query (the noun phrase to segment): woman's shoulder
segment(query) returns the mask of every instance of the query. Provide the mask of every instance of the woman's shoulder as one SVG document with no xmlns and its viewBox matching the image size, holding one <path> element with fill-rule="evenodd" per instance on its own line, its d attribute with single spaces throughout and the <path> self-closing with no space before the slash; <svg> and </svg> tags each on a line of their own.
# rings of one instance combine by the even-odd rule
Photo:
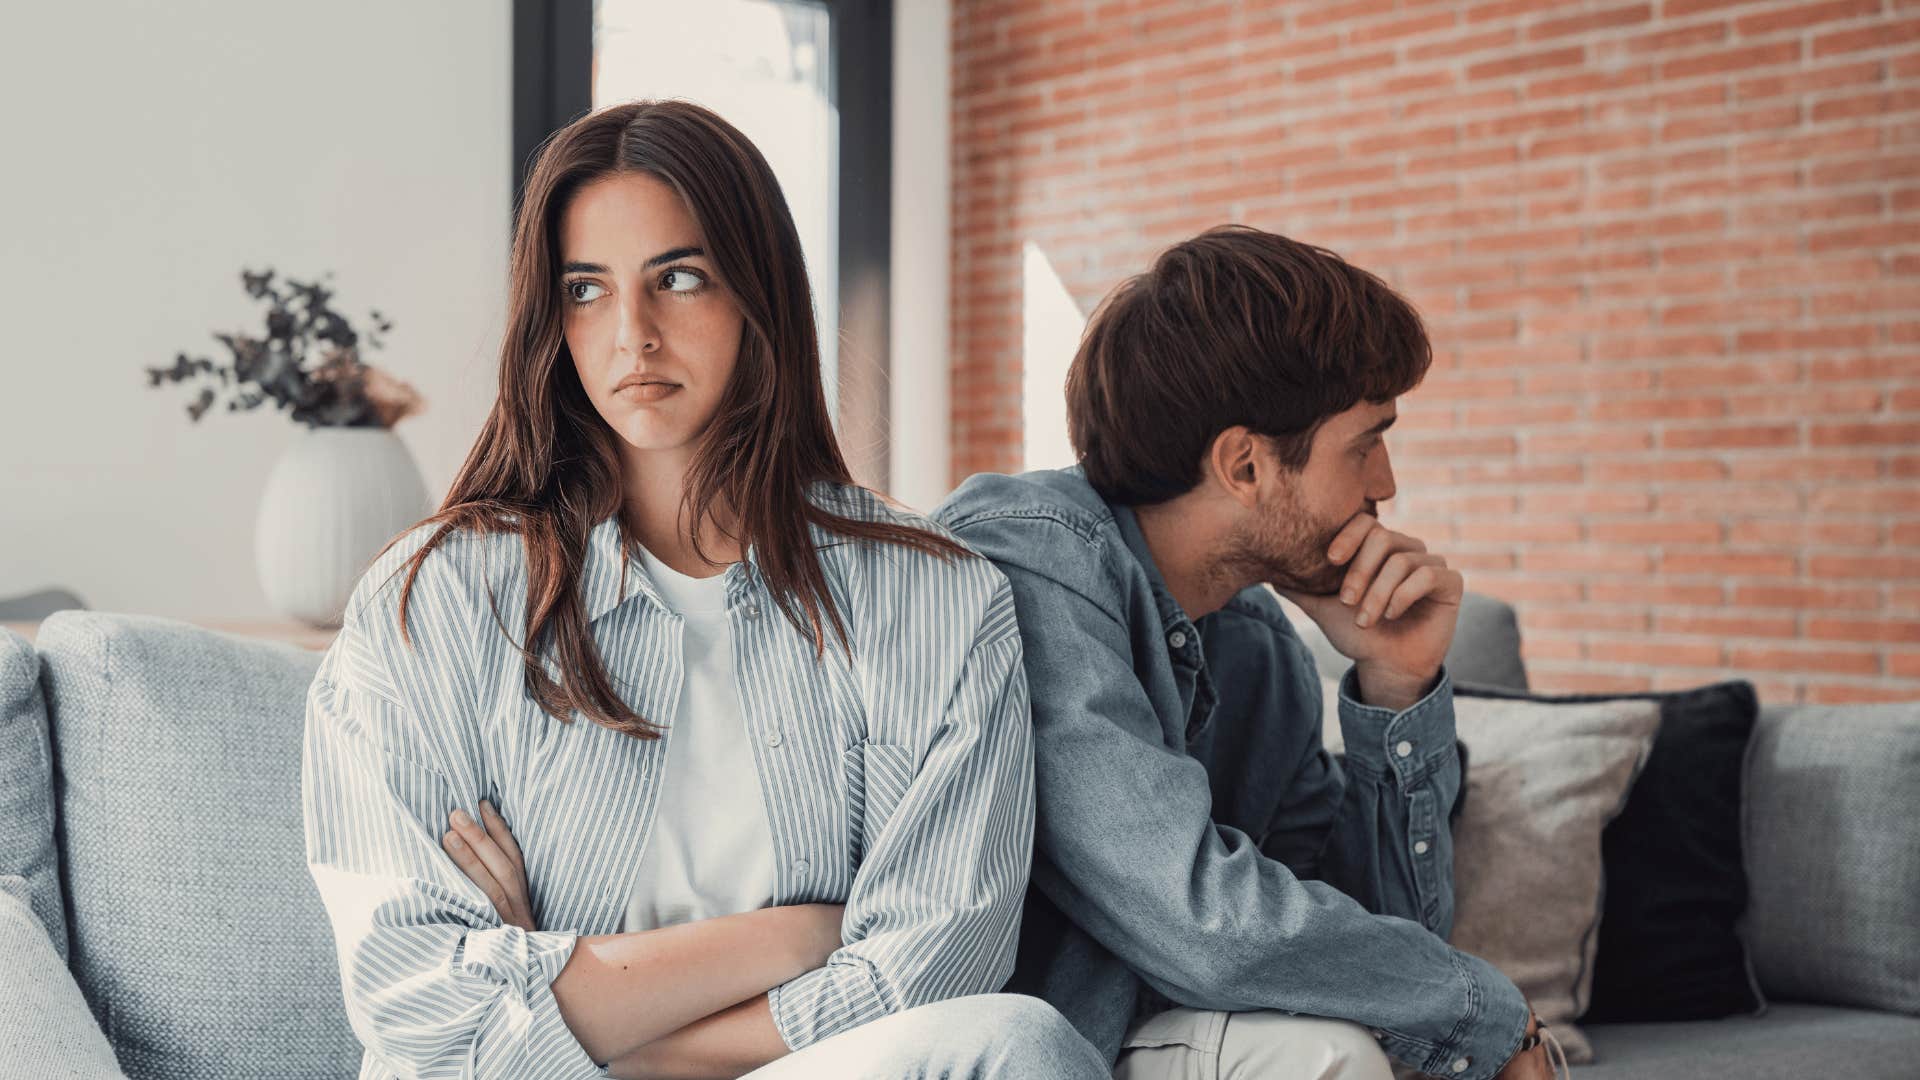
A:
<svg viewBox="0 0 1920 1080">
<path fill-rule="evenodd" d="M 403 592 L 408 592 L 409 623 L 423 604 L 428 610 L 465 609 L 476 595 L 484 596 L 489 579 L 504 560 L 520 559 L 519 536 L 508 533 L 491 533 L 429 520 L 411 527 L 398 535 L 374 558 L 355 585 L 344 612 L 347 623 L 368 626 L 378 620 L 395 621 Z"/>
<path fill-rule="evenodd" d="M 841 562 L 845 572 L 872 579 L 885 579 L 886 591 L 895 596 L 933 591 L 966 597 L 983 606 L 1007 589 L 1006 580 L 998 568 L 939 523 L 879 493 L 858 485 L 818 485 L 814 488 L 815 504 L 852 520 L 890 525 L 926 534 L 952 543 L 952 549 L 942 551 L 883 541 L 862 540 L 855 542 L 822 529 L 814 537 L 828 563 Z"/>
</svg>

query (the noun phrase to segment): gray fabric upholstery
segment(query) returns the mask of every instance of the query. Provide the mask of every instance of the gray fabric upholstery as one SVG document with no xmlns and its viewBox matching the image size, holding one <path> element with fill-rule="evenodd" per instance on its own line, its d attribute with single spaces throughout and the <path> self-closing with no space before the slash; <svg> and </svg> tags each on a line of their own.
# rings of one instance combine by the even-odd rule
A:
<svg viewBox="0 0 1920 1080">
<path fill-rule="evenodd" d="M 1710 1080 L 1717 1077 L 1745 1080 L 1803 1080 L 1810 1077 L 1843 1077 L 1847 1080 L 1911 1080 L 1920 1070 L 1920 1019 L 1887 1013 L 1816 1005 L 1774 1004 L 1762 1016 L 1679 1023 L 1587 1025 L 1586 1030 L 1597 1051 L 1595 1064 L 1573 1068 L 1575 1080 Z"/>
<path fill-rule="evenodd" d="M 47 718 L 39 682 L 40 662 L 32 644 L 13 632 L 0 628 L 0 892 L 14 895 L 30 906 L 59 957 L 64 961 L 68 951 L 68 935 L 62 903 L 56 845 L 52 767 Z"/>
<path fill-rule="evenodd" d="M 74 975 L 126 1071 L 135 1078 L 354 1076 L 362 1053 L 345 1017 L 329 925 L 305 866 L 299 791 L 305 696 L 320 654 L 284 645 L 224 635 L 154 617 L 64 612 L 43 622 L 38 639 L 56 754 Z"/>
<path fill-rule="evenodd" d="M 46 930 L 24 900 L 0 891 L 0 968 L 7 976 L 0 979 L 0 1080 L 120 1080 L 121 1071 L 113 1059 L 113 1049 L 86 1009 L 86 1001 L 46 934 Z"/>
<path fill-rule="evenodd" d="M 1525 691 L 1529 688 L 1520 650 L 1520 633 L 1514 609 L 1499 599 L 1469 591 L 1464 596 L 1454 639 L 1445 661 L 1455 684 L 1473 684 Z M 1352 663 L 1333 648 L 1319 628 L 1292 603 L 1281 600 L 1296 629 L 1313 654 L 1318 672 L 1325 677 L 1338 679 Z"/>
<path fill-rule="evenodd" d="M 1751 894 L 1742 929 L 1761 988 L 1772 998 L 1861 1006 L 1920 1015 L 1920 703 L 1764 708 L 1750 745 L 1746 776 L 1745 841 Z M 1914 1060 L 1907 1075 L 1920 1074 L 1920 1059 Z"/>
<path fill-rule="evenodd" d="M 94 1020 L 81 993 L 34 912 L 19 897 L 0 890 L 0 971 L 6 974 L 0 981 L 0 1080 L 115 1080 L 122 1077 L 112 1050 Z"/>
</svg>

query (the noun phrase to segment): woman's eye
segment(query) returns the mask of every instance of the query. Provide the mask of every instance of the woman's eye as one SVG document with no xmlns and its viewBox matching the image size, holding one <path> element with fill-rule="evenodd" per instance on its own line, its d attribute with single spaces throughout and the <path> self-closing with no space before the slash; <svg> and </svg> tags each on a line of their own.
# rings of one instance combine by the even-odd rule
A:
<svg viewBox="0 0 1920 1080">
<path fill-rule="evenodd" d="M 600 286 L 591 282 L 583 281 L 575 281 L 566 284 L 565 289 L 572 302 L 584 304 L 598 298 L 600 294 L 582 295 L 580 290 L 602 290 Z"/>
<path fill-rule="evenodd" d="M 688 293 L 696 291 L 706 283 L 703 276 L 692 270 L 677 268 L 664 272 L 660 282 L 663 289 L 670 292 Z"/>
</svg>

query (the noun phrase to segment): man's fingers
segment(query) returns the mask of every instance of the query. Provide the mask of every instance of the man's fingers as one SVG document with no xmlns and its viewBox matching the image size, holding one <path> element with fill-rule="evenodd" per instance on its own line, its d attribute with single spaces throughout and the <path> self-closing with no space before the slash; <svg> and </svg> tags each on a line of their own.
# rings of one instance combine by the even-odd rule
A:
<svg viewBox="0 0 1920 1080">
<path fill-rule="evenodd" d="M 478 822 L 469 817 L 463 810 L 457 809 L 451 812 L 449 819 L 454 829 L 467 846 L 472 849 L 493 879 L 501 883 L 516 882 L 520 876 L 520 869 L 511 862 L 499 845 Z M 506 918 L 506 911 L 502 908 L 502 917 Z"/>
<path fill-rule="evenodd" d="M 1337 533 L 1329 545 L 1327 553 L 1330 563 L 1343 564 L 1350 558 L 1370 531 L 1378 524 L 1378 519 L 1370 514 L 1363 513 L 1354 516 Z"/>
<path fill-rule="evenodd" d="M 481 800 L 479 804 L 482 815 L 482 822 L 489 836 L 495 841 L 524 877 L 525 869 L 524 859 L 515 839 L 503 818 L 488 800 Z"/>
<path fill-rule="evenodd" d="M 1355 617 L 1356 625 L 1367 627 L 1378 621 L 1387 611 L 1390 600 L 1409 578 L 1423 566 L 1423 561 L 1432 557 L 1409 551 L 1396 551 L 1387 556 L 1357 607 Z"/>
<path fill-rule="evenodd" d="M 1342 584 L 1340 594 L 1344 602 L 1357 605 L 1387 557 L 1402 546 L 1397 542 L 1406 538 L 1382 527 L 1371 532 L 1361 544 L 1359 550 L 1348 564 L 1348 572 Z"/>
<path fill-rule="evenodd" d="M 1436 600 L 1458 602 L 1464 591 L 1464 580 L 1458 571 L 1445 567 L 1444 560 L 1422 564 L 1397 588 L 1385 607 L 1385 618 L 1396 619 L 1420 601 L 1431 598 Z"/>
</svg>

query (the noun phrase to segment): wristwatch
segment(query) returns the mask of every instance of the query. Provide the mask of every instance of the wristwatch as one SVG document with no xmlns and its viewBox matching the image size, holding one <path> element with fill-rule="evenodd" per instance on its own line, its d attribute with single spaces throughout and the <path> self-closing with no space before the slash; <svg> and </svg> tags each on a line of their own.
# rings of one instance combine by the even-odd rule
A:
<svg viewBox="0 0 1920 1080">
<path fill-rule="evenodd" d="M 1515 1055 L 1524 1053 L 1542 1045 L 1547 1025 L 1538 1017 L 1537 1012 L 1530 1012 L 1530 1026 L 1534 1029 L 1523 1036 Z"/>
</svg>

